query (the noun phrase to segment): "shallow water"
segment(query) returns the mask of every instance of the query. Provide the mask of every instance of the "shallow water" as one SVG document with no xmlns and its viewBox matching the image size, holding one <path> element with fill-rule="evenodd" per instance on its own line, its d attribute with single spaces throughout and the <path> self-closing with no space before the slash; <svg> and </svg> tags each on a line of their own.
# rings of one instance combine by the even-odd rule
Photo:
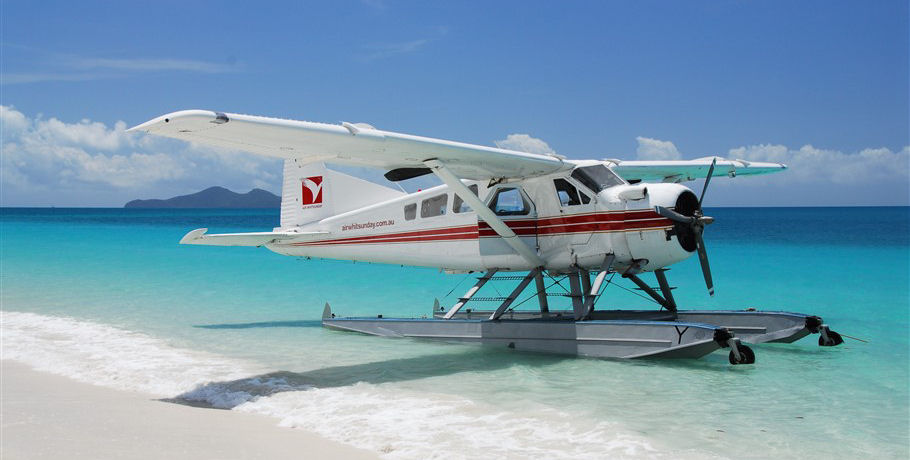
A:
<svg viewBox="0 0 910 460">
<path fill-rule="evenodd" d="M 470 277 L 408 267 L 295 259 L 252 248 L 187 247 L 176 244 L 186 231 L 207 225 L 214 232 L 259 231 L 277 226 L 277 211 L 241 210 L 3 209 L 0 217 L 0 268 L 3 356 L 80 380 L 224 408 L 261 413 L 344 442 L 376 450 L 391 458 L 547 457 L 674 458 L 791 458 L 811 456 L 901 458 L 908 457 L 910 357 L 910 213 L 907 208 L 711 208 L 718 221 L 705 232 L 718 295 L 707 297 L 696 259 L 679 264 L 668 274 L 678 302 L 687 308 L 759 308 L 821 315 L 835 330 L 870 342 L 849 341 L 837 348 L 819 348 L 811 336 L 797 343 L 756 345 L 756 365 L 731 367 L 721 351 L 694 361 L 619 361 L 555 357 L 465 346 L 379 338 L 325 330 L 318 323 L 325 301 L 340 315 L 421 315 L 429 313 L 434 296 L 448 306 L 472 284 Z M 612 286 L 599 307 L 650 307 L 651 301 Z M 509 290 L 508 280 L 488 289 Z"/>
</svg>

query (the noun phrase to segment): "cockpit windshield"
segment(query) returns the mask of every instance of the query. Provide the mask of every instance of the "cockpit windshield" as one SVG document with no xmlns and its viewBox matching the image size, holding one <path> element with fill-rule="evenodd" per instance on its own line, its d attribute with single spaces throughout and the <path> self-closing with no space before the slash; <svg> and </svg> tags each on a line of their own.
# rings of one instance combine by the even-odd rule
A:
<svg viewBox="0 0 910 460">
<path fill-rule="evenodd" d="M 596 165 L 576 168 L 571 174 L 571 176 L 596 193 L 607 188 L 617 185 L 621 185 L 625 183 L 621 178 L 604 165 Z"/>
</svg>

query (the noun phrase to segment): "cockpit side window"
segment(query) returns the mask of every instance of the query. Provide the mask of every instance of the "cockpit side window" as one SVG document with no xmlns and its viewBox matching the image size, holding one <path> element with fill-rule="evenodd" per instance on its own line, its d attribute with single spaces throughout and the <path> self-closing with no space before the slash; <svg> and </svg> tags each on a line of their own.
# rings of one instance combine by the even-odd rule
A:
<svg viewBox="0 0 910 460">
<path fill-rule="evenodd" d="M 575 186 L 574 186 L 566 180 L 561 178 L 554 180 L 554 184 L 559 201 L 561 206 L 573 206 L 583 204 L 587 204 L 590 202 L 590 198 L 582 192 L 578 191 Z"/>
<path fill-rule="evenodd" d="M 490 202 L 489 206 L 498 216 L 524 215 L 528 215 L 531 211 L 531 206 L 520 189 L 511 187 L 497 189 L 495 195 Z"/>
<path fill-rule="evenodd" d="M 579 167 L 572 171 L 571 177 L 575 179 L 594 192 L 597 193 L 607 188 L 617 185 L 621 185 L 625 183 L 621 178 L 604 165 L 595 165 L 593 166 Z"/>
</svg>

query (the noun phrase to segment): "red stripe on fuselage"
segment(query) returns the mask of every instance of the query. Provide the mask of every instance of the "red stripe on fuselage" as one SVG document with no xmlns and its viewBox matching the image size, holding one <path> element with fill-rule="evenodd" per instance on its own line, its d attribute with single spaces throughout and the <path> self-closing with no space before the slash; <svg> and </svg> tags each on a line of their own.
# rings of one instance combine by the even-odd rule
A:
<svg viewBox="0 0 910 460">
<path fill-rule="evenodd" d="M 565 234 L 585 232 L 602 232 L 625 231 L 668 227 L 673 225 L 672 221 L 661 216 L 651 210 L 637 210 L 606 213 L 594 213 L 562 216 L 538 219 L 530 219 L 510 220 L 505 222 L 516 234 L 524 236 Z M 494 237 L 499 236 L 487 223 L 479 222 L 479 233 L 481 237 Z"/>
<path fill-rule="evenodd" d="M 648 230 L 669 227 L 674 223 L 651 210 L 634 210 L 613 212 L 580 214 L 536 219 L 517 219 L 504 221 L 518 236 L 550 236 L 564 234 Z M 350 244 L 379 244 L 471 240 L 481 237 L 495 237 L 499 236 L 489 225 L 481 221 L 478 225 L 447 227 L 425 230 L 368 235 L 336 239 L 291 243 L 292 246 L 320 246 Z"/>
<path fill-rule="evenodd" d="M 448 227 L 426 230 L 392 233 L 388 233 L 376 235 L 368 235 L 346 238 L 306 242 L 294 243 L 290 245 L 299 246 L 324 245 L 327 244 L 360 244 L 386 242 L 406 242 L 467 239 L 476 239 L 478 236 L 478 228 L 475 224 L 470 226 Z"/>
<path fill-rule="evenodd" d="M 376 237 L 378 238 L 359 241 L 324 241 L 300 243 L 294 243 L 293 246 L 323 246 L 340 245 L 363 244 L 387 244 L 398 243 L 421 242 L 431 242 L 461 240 L 476 240 L 478 237 L 476 233 L 471 234 L 456 234 L 427 236 L 407 237 L 385 238 Z"/>
</svg>

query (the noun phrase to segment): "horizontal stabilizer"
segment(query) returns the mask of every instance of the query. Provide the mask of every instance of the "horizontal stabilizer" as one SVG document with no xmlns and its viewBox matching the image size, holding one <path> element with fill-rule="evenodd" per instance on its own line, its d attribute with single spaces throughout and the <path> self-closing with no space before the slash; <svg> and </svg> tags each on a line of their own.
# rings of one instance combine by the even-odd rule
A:
<svg viewBox="0 0 910 460">
<path fill-rule="evenodd" d="M 785 170 L 787 166 L 783 164 L 724 159 L 720 157 L 706 157 L 692 160 L 640 161 L 607 160 L 611 169 L 623 178 L 631 182 L 682 182 L 706 178 L 713 160 L 717 159 L 712 177 L 725 176 L 731 177 L 749 175 L 769 174 Z"/>
<path fill-rule="evenodd" d="M 313 239 L 319 236 L 328 234 L 328 232 L 264 232 L 242 233 L 218 234 L 206 234 L 207 228 L 201 228 L 189 232 L 180 240 L 180 244 L 210 245 L 219 246 L 246 246 L 257 247 L 272 243 L 293 241 L 304 241 Z"/>
</svg>

